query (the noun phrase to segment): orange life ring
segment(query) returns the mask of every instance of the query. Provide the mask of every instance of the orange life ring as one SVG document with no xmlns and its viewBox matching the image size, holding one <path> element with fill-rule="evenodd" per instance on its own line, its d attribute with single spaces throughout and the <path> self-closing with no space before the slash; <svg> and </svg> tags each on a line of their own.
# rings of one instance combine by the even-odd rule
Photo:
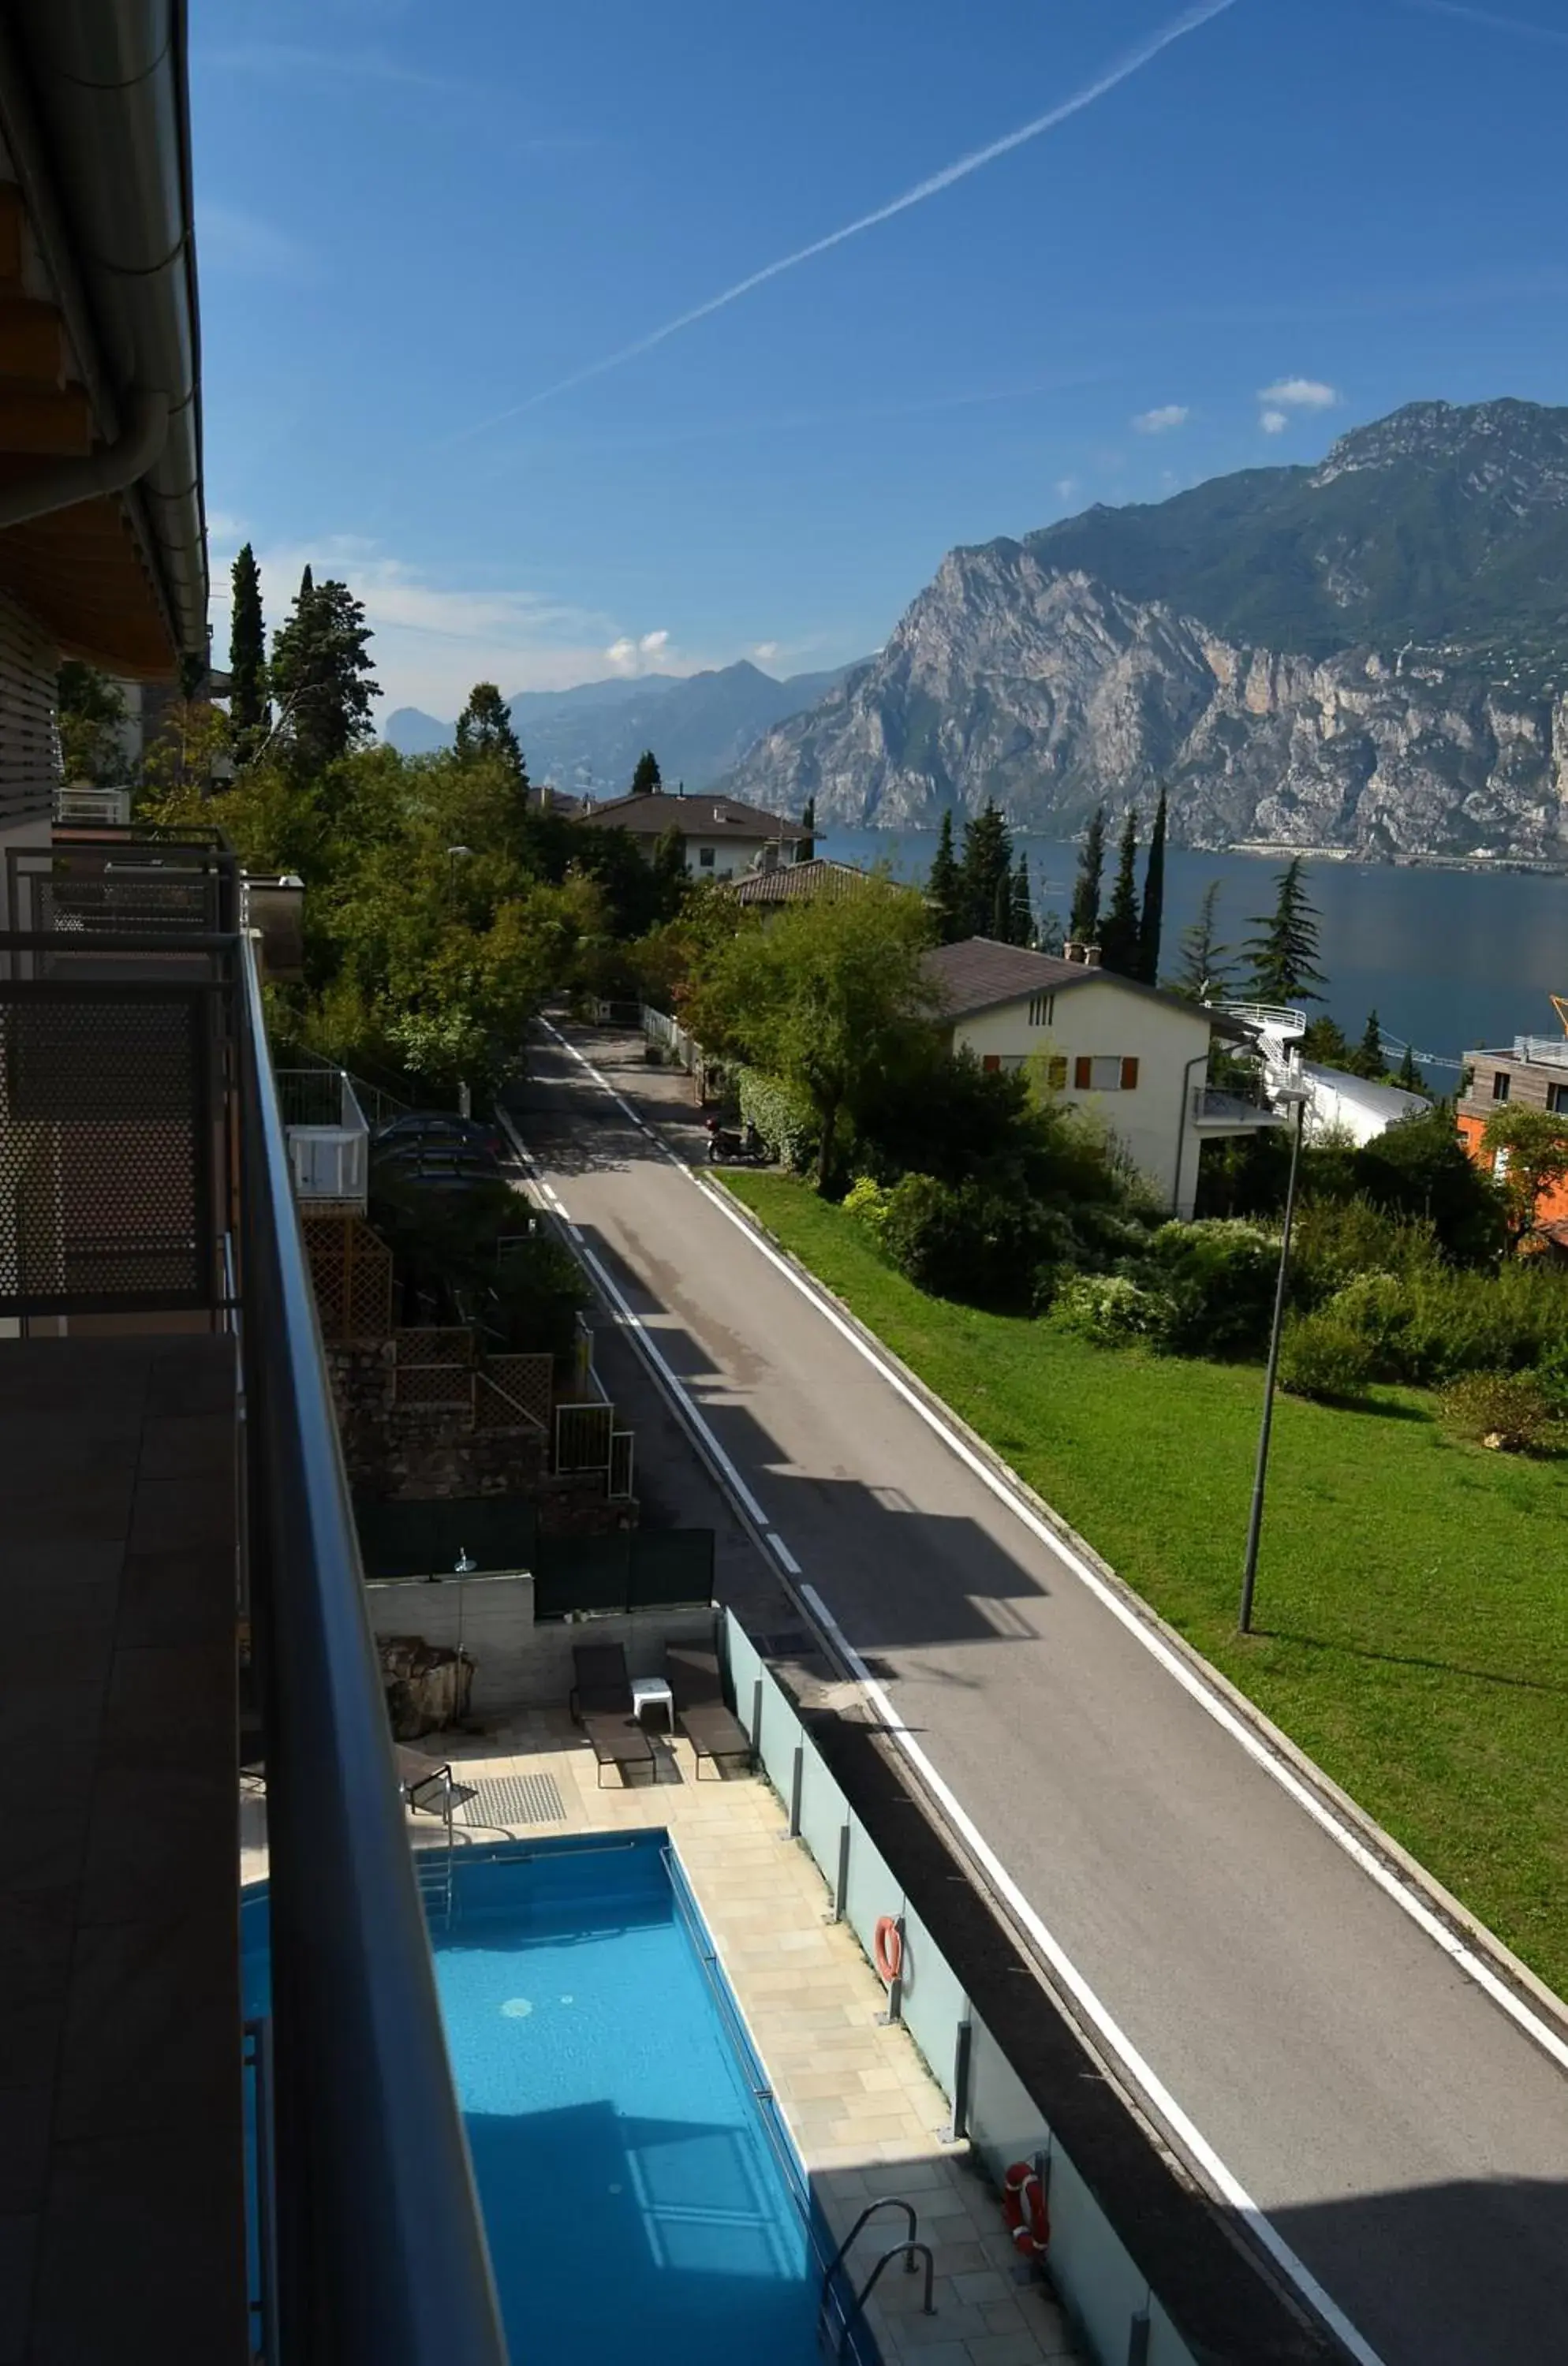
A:
<svg viewBox="0 0 1568 2366">
<path fill-rule="evenodd" d="M 1027 2259 L 1042 2258 L 1047 2250 L 1050 2237 L 1049 2215 L 1043 2188 L 1037 2171 L 1028 2163 L 1015 2163 L 1007 2169 L 1004 2184 L 1003 2216 L 1017 2249 Z"/>
<path fill-rule="evenodd" d="M 897 1922 L 895 1918 L 885 1916 L 879 1919 L 875 1926 L 874 1946 L 874 1958 L 877 1971 L 886 1986 L 890 1987 L 901 1975 L 903 1943 Z"/>
</svg>

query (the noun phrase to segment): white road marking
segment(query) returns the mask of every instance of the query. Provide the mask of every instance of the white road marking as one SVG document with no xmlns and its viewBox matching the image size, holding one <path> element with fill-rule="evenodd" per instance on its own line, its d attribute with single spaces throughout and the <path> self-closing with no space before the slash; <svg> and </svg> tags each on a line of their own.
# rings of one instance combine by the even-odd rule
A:
<svg viewBox="0 0 1568 2366">
<path fill-rule="evenodd" d="M 1238 1714 L 1030 1506 L 841 1315 L 824 1293 L 749 1223 L 726 1195 L 661 1144 L 666 1156 L 849 1344 L 1034 1537 L 1047 1547 L 1190 1696 L 1311 1818 L 1559 2067 L 1568 2070 L 1568 2041 L 1518 1996 L 1286 1763 L 1278 1758 Z M 607 1092 L 614 1089 L 580 1051 L 552 1028 L 559 1042 Z"/>
</svg>

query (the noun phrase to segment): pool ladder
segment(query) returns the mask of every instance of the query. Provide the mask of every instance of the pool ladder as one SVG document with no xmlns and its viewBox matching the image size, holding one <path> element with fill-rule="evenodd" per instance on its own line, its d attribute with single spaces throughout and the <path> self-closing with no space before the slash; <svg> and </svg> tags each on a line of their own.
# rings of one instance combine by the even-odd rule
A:
<svg viewBox="0 0 1568 2366">
<path fill-rule="evenodd" d="M 905 2214 L 908 2224 L 906 2238 L 882 2253 L 861 2289 L 852 2297 L 840 2327 L 832 2355 L 840 2360 L 843 2357 L 852 2329 L 863 2314 L 864 2308 L 882 2273 L 895 2259 L 903 2258 L 906 2273 L 916 2273 L 917 2255 L 924 2261 L 923 2315 L 936 2315 L 932 2298 L 934 2265 L 931 2245 L 918 2239 L 918 2217 L 912 2203 L 901 2197 L 885 2196 L 872 2202 L 863 2209 L 824 2271 L 819 2307 L 819 2328 L 827 2328 L 832 2282 L 863 2228 L 880 2211 L 896 2208 Z"/>
</svg>

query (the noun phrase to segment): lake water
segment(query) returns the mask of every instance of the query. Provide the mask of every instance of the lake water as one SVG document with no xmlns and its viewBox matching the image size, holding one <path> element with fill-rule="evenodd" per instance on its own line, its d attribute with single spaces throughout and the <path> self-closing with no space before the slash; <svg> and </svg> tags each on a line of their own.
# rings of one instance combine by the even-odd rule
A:
<svg viewBox="0 0 1568 2366">
<path fill-rule="evenodd" d="M 1386 1035 L 1440 1060 L 1456 1063 L 1466 1050 L 1510 1042 L 1517 1033 L 1557 1033 L 1548 995 L 1568 995 L 1568 879 L 1502 873 L 1478 873 L 1308 860 L 1308 894 L 1319 914 L 1325 1007 L 1354 1041 L 1373 1007 Z M 1218 917 L 1221 941 L 1233 946 L 1251 933 L 1256 917 L 1270 911 L 1282 859 L 1172 848 L 1168 853 L 1162 962 L 1174 965 L 1181 930 L 1193 920 L 1206 884 L 1221 880 Z M 938 838 L 933 830 L 834 829 L 818 834 L 819 852 L 864 866 L 886 862 L 900 879 L 924 880 Z M 1016 831 L 1014 850 L 1027 852 L 1037 912 L 1068 913 L 1078 857 L 1077 846 Z M 1438 1092 L 1455 1089 L 1455 1070 L 1433 1065 L 1429 1081 Z M 1107 894 L 1116 857 L 1108 848 Z"/>
</svg>

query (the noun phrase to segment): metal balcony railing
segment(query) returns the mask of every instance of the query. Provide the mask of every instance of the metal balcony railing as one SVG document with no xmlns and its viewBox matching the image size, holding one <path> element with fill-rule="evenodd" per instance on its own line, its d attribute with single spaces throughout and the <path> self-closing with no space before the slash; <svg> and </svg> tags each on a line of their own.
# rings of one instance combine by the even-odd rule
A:
<svg viewBox="0 0 1568 2366">
<path fill-rule="evenodd" d="M 54 797 L 54 820 L 65 826 L 127 828 L 130 821 L 131 793 L 129 788 L 98 786 L 85 782 L 59 785 Z"/>
<path fill-rule="evenodd" d="M 1208 1006 L 1223 1016 L 1283 1040 L 1298 1039 L 1304 1034 L 1308 1022 L 1306 1011 L 1293 1007 L 1230 1001 Z"/>
<path fill-rule="evenodd" d="M 1190 1115 L 1194 1123 L 1224 1124 L 1233 1126 L 1278 1124 L 1281 1121 L 1280 1113 L 1265 1100 L 1238 1092 L 1202 1085 L 1192 1088 Z"/>
<path fill-rule="evenodd" d="M 235 913 L 232 857 L 166 843 L 142 866 L 141 848 L 73 841 L 65 867 L 29 862 L 26 928 L 0 938 L 0 1315 L 187 1311 L 236 1335 L 243 1379 L 240 1448 L 243 1598 L 250 1617 L 267 1794 L 272 2015 L 254 2058 L 265 2066 L 264 2176 L 253 2223 L 265 2230 L 265 2354 L 274 2366 L 505 2366 L 505 2349 L 409 1846 L 347 1485 L 301 1234 L 286 1129 L 268 1055 L 256 948 L 235 930 L 203 927 L 209 914 Z M 92 912 L 90 960 L 73 922 Z"/>
</svg>

